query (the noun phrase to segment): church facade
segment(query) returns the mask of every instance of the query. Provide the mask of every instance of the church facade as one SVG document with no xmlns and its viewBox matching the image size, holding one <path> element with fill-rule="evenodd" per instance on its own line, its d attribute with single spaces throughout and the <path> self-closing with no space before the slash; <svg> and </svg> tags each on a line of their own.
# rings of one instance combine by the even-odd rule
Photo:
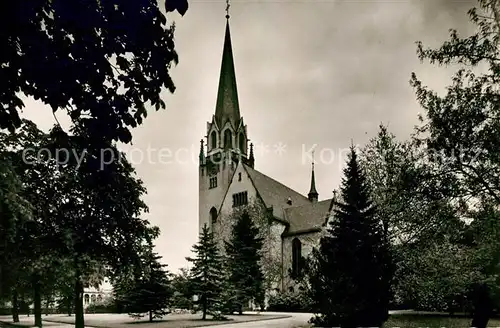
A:
<svg viewBox="0 0 500 328">
<path fill-rule="evenodd" d="M 326 224 L 332 214 L 333 198 L 319 201 L 319 196 L 316 188 L 313 162 L 312 166 L 310 190 L 307 195 L 303 195 L 259 171 L 255 162 L 252 143 L 250 145 L 248 131 L 240 112 L 229 24 L 229 19 L 226 25 L 221 67 L 215 113 L 207 124 L 206 137 L 201 140 L 199 174 L 199 232 L 206 223 L 217 234 L 225 224 L 221 218 L 230 215 L 234 210 L 243 208 L 250 204 L 258 204 L 264 208 L 271 222 L 272 233 L 275 237 L 276 243 L 273 248 L 280 267 L 278 271 L 279 276 L 273 289 L 285 291 L 293 290 L 295 284 L 289 273 L 297 273 L 300 269 L 300 257 L 306 257 L 317 244 Z"/>
</svg>

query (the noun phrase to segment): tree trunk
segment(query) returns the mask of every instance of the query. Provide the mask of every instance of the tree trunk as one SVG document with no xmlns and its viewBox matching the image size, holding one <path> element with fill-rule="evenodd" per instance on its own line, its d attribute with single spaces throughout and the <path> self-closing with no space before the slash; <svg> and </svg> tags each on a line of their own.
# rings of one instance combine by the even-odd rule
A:
<svg viewBox="0 0 500 328">
<path fill-rule="evenodd" d="M 206 320 L 207 308 L 207 302 L 206 297 L 203 297 L 202 308 L 203 315 L 202 316 L 202 320 Z"/>
<path fill-rule="evenodd" d="M 83 299 L 83 284 L 81 281 L 80 276 L 77 272 L 75 279 L 74 298 L 75 323 L 75 328 L 85 328 L 84 323 Z"/>
<path fill-rule="evenodd" d="M 152 322 L 153 320 L 153 311 L 149 311 L 149 322 Z"/>
<path fill-rule="evenodd" d="M 484 285 L 480 285 L 475 290 L 473 319 L 472 320 L 471 327 L 480 328 L 486 328 L 493 310 L 493 302 L 490 296 L 488 287 Z"/>
<path fill-rule="evenodd" d="M 35 326 L 42 328 L 42 315 L 41 302 L 42 304 L 41 295 L 41 287 L 39 277 L 35 275 L 33 278 L 34 303 L 34 305 Z"/>
<path fill-rule="evenodd" d="M 51 301 L 50 303 L 50 298 L 51 297 L 47 296 L 45 302 L 45 316 L 48 316 L 49 312 L 49 308 Z"/>
<path fill-rule="evenodd" d="M 73 307 L 73 303 L 71 297 L 67 297 L 66 302 L 68 316 L 71 316 L 73 311 L 72 312 Z"/>
<path fill-rule="evenodd" d="M 14 289 L 12 293 L 12 312 L 13 322 L 15 323 L 19 322 L 19 308 L 18 295 L 17 290 Z"/>
</svg>

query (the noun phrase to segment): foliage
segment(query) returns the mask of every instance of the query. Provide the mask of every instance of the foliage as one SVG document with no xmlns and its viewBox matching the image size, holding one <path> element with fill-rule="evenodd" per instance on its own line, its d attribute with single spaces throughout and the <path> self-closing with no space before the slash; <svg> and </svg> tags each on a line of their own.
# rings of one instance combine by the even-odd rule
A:
<svg viewBox="0 0 500 328">
<path fill-rule="evenodd" d="M 119 313 L 118 309 L 117 308 L 116 303 L 114 299 L 110 299 L 97 303 L 93 303 L 86 307 L 85 312 L 88 313 Z"/>
<path fill-rule="evenodd" d="M 267 311 L 286 312 L 295 312 L 310 313 L 314 311 L 313 305 L 308 293 L 301 291 L 296 292 L 282 292 L 269 296 Z"/>
<path fill-rule="evenodd" d="M 424 240 L 428 242 L 440 240 L 444 234 L 448 234 L 461 226 L 452 209 L 448 206 L 447 199 L 451 193 L 451 189 L 455 187 L 452 178 L 446 174 L 435 175 L 435 168 L 428 163 L 427 159 L 429 155 L 426 150 L 411 141 L 401 142 L 381 124 L 380 129 L 377 136 L 371 139 L 361 151 L 360 162 L 370 186 L 370 195 L 378 210 L 376 216 L 383 222 L 384 233 L 392 244 L 408 244 Z"/>
<path fill-rule="evenodd" d="M 234 299 L 235 305 L 241 315 L 242 309 L 250 300 L 262 306 L 264 301 L 264 277 L 260 265 L 261 256 L 260 254 L 263 240 L 259 235 L 259 231 L 248 212 L 243 210 L 237 218 L 232 230 L 229 240 L 225 242 L 225 250 L 227 258 L 227 267 L 229 271 L 228 281 L 234 295 Z"/>
<path fill-rule="evenodd" d="M 459 203 L 464 217 L 472 218 L 477 222 L 472 225 L 484 227 L 482 233 L 487 236 L 496 236 L 495 227 L 489 224 L 492 211 L 484 211 L 485 206 L 496 210 L 500 204 L 500 157 L 496 144 L 500 136 L 499 78 L 500 58 L 499 42 L 500 38 L 500 28 L 499 3 L 495 1 L 479 0 L 479 8 L 474 8 L 469 11 L 470 19 L 478 28 L 470 37 L 460 37 L 455 29 L 451 31 L 450 39 L 437 49 L 426 49 L 418 42 L 418 55 L 420 59 L 443 65 L 457 64 L 460 66 L 447 90 L 446 94 L 442 96 L 427 88 L 412 73 L 411 84 L 415 89 L 418 101 L 425 110 L 416 140 L 424 144 L 428 149 L 441 155 L 430 159 L 438 174 L 450 174 L 455 181 L 451 198 Z M 482 274 L 478 281 L 471 286 L 474 305 L 474 317 L 471 325 L 481 328 L 486 327 L 493 305 L 492 299 L 498 286 L 498 260 L 496 247 L 487 244 L 488 238 L 479 238 L 470 238 L 474 252 L 470 256 L 474 262 L 474 272 Z M 471 247 L 470 242 L 461 247 Z"/>
<path fill-rule="evenodd" d="M 319 250 L 313 249 L 314 258 L 312 262 L 310 275 L 311 295 L 317 315 L 314 319 L 315 323 L 324 326 L 355 327 L 359 326 L 370 327 L 380 327 L 388 316 L 389 290 L 392 266 L 387 241 L 383 233 L 382 225 L 376 216 L 376 210 L 369 198 L 370 192 L 365 176 L 358 164 L 356 152 L 352 147 L 348 165 L 344 170 L 345 177 L 342 182 L 341 194 L 342 200 L 336 203 L 335 218 L 329 222 L 328 234 L 321 238 Z"/>
<path fill-rule="evenodd" d="M 197 244 L 193 246 L 193 252 L 196 256 L 192 258 L 188 257 L 187 260 L 193 264 L 191 271 L 191 284 L 193 293 L 198 296 L 197 304 L 201 307 L 203 314 L 203 320 L 206 319 L 207 314 L 216 314 L 221 306 L 221 295 L 223 288 L 223 282 L 224 278 L 223 271 L 223 259 L 219 252 L 217 242 L 212 231 L 205 225 L 202 230 Z"/>
<path fill-rule="evenodd" d="M 247 205 L 240 208 L 234 209 L 230 215 L 221 215 L 218 220 L 216 227 L 217 232 L 216 237 L 221 246 L 224 246 L 224 242 L 230 238 L 235 223 L 243 212 L 247 212 L 258 231 L 258 235 L 262 240 L 262 245 L 259 253 L 260 257 L 259 263 L 264 277 L 264 288 L 267 292 L 278 287 L 281 280 L 281 237 L 282 227 L 281 223 L 275 223 L 272 219 L 272 215 L 260 202 L 252 202 Z"/>
<path fill-rule="evenodd" d="M 174 274 L 172 280 L 172 287 L 174 292 L 171 303 L 173 308 L 182 309 L 186 309 L 190 310 L 193 309 L 193 301 L 192 299 L 194 295 L 192 289 L 189 270 L 183 267 L 178 274 Z"/>
<path fill-rule="evenodd" d="M 83 300 L 75 297 L 75 293 L 80 294 L 85 285 L 97 286 L 105 275 L 118 275 L 123 271 L 139 267 L 140 255 L 146 245 L 150 245 L 159 230 L 139 217 L 147 208 L 140 198 L 145 191 L 140 180 L 136 179 L 132 165 L 111 145 L 104 150 L 113 154 L 107 164 L 96 167 L 95 149 L 86 149 L 87 137 L 76 134 L 70 137 L 61 137 L 59 127 L 46 134 L 42 133 L 32 122 L 24 121 L 22 127 L 14 134 L 1 134 L 2 142 L 8 150 L 16 173 L 21 179 L 22 187 L 21 196 L 32 204 L 30 219 L 16 228 L 16 247 L 12 249 L 9 270 L 10 281 L 16 281 L 13 291 L 21 296 L 28 290 L 33 290 L 35 305 L 40 304 L 42 295 L 51 296 L 56 289 L 63 296 L 76 302 L 74 306 L 78 327 L 83 323 Z M 36 317 L 41 315 L 38 310 Z"/>
<path fill-rule="evenodd" d="M 378 135 L 370 140 L 361 152 L 360 161 L 371 187 L 371 196 L 377 208 L 377 215 L 383 223 L 384 232 L 391 243 L 391 251 L 395 268 L 394 277 L 391 287 L 393 295 L 392 306 L 411 306 L 421 309 L 447 311 L 465 306 L 465 294 L 467 290 L 466 275 L 471 273 L 462 271 L 471 267 L 461 261 L 469 252 L 454 244 L 453 236 L 464 229 L 464 223 L 459 220 L 459 209 L 449 198 L 453 195 L 454 181 L 448 174 L 436 174 L 436 168 L 425 160 L 427 155 L 426 150 L 411 141 L 401 142 L 381 124 Z M 442 256 L 448 261 L 436 261 Z"/>
<path fill-rule="evenodd" d="M 460 183 L 457 195 L 492 198 L 498 203 L 500 199 L 500 158 L 495 144 L 500 137 L 499 123 L 500 119 L 498 77 L 500 58 L 498 21 L 496 17 L 499 5 L 495 2 L 480 0 L 480 9 L 475 8 L 469 11 L 472 22 L 477 25 L 477 32 L 469 37 L 461 38 L 456 30 L 451 31 L 450 39 L 437 49 L 424 49 L 419 41 L 418 46 L 418 55 L 421 60 L 428 60 L 432 63 L 470 65 L 467 70 L 464 66 L 458 70 L 444 98 L 428 89 L 417 79 L 416 74 L 412 74 L 411 84 L 415 88 L 418 101 L 425 110 L 426 117 L 418 131 L 421 135 L 421 139 L 428 147 L 441 155 L 433 159 L 441 167 L 443 172 L 448 171 L 455 173 L 455 177 Z M 489 69 L 483 74 L 475 73 L 473 68 L 481 64 Z"/>
<path fill-rule="evenodd" d="M 0 128 L 18 128 L 21 123 L 18 113 L 24 106 L 20 93 L 42 101 L 51 107 L 53 111 L 62 110 L 67 112 L 75 125 L 79 125 L 94 142 L 117 140 L 128 143 L 132 137 L 128 128 L 140 125 L 147 112 L 145 105 L 149 101 L 157 110 L 166 106 L 159 96 L 163 86 L 173 93 L 175 88 L 169 73 L 170 67 L 178 62 L 173 40 L 174 26 L 167 26 L 167 19 L 161 11 L 156 0 L 126 1 L 122 0 L 106 1 L 61 1 L 39 0 L 35 1 L 3 2 L 0 6 L 0 29 L 5 32 L 0 37 L 0 45 L 3 50 L 0 59 L 3 73 L 0 81 L 2 105 L 0 112 Z M 167 0 L 164 7 L 168 11 L 178 10 L 183 15 L 187 9 L 187 0 Z"/>
<path fill-rule="evenodd" d="M 167 309 L 170 305 L 170 300 L 172 296 L 173 292 L 168 271 L 165 270 L 166 265 L 162 264 L 158 261 L 162 258 L 150 251 L 145 257 L 143 266 L 144 270 L 143 274 L 135 279 L 133 286 L 127 290 L 123 298 L 125 305 L 125 309 L 132 317 L 137 318 L 143 317 L 145 312 L 149 314 L 149 322 L 156 318 L 161 318 L 168 313 Z"/>
</svg>

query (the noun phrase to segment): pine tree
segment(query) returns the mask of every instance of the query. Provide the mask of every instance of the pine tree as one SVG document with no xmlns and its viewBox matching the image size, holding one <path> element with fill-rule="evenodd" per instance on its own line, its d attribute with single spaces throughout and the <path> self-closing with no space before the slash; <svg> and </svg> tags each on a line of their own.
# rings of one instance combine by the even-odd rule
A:
<svg viewBox="0 0 500 328">
<path fill-rule="evenodd" d="M 198 296 L 197 303 L 201 306 L 203 315 L 201 319 L 206 320 L 207 314 L 214 314 L 220 308 L 220 299 L 223 287 L 223 270 L 222 259 L 215 239 L 213 234 L 205 224 L 200 235 L 198 244 L 193 246 L 193 251 L 197 256 L 193 258 L 185 258 L 194 265 L 191 271 L 191 285 L 193 293 Z"/>
<path fill-rule="evenodd" d="M 173 291 L 168 271 L 165 269 L 166 265 L 159 263 L 161 257 L 154 253 L 146 254 L 144 271 L 142 277 L 137 277 L 133 285 L 125 293 L 125 308 L 130 315 L 136 318 L 144 317 L 143 313 L 149 313 L 149 321 L 153 321 L 153 319 L 162 317 L 169 313 L 165 310 L 169 307 Z"/>
<path fill-rule="evenodd" d="M 263 240 L 259 236 L 259 230 L 255 225 L 251 217 L 247 211 L 244 211 L 236 217 L 236 221 L 233 227 L 230 241 L 226 241 L 225 244 L 229 274 L 229 284 L 234 295 L 233 299 L 235 308 L 242 314 L 243 306 L 252 300 L 261 305 L 263 304 L 264 298 L 264 277 L 260 265 L 262 244 Z"/>
<path fill-rule="evenodd" d="M 327 234 L 321 238 L 319 250 L 314 250 L 314 263 L 312 272 L 310 276 L 311 294 L 318 315 L 313 320 L 317 324 L 325 326 L 339 326 L 343 328 L 368 327 L 380 327 L 388 316 L 389 286 L 391 271 L 388 245 L 384 237 L 381 224 L 376 217 L 376 210 L 369 198 L 369 189 L 364 175 L 358 164 L 355 150 L 351 147 L 351 152 L 347 167 L 344 171 L 344 177 L 341 189 L 341 201 L 336 204 L 335 219 L 329 223 Z"/>
</svg>

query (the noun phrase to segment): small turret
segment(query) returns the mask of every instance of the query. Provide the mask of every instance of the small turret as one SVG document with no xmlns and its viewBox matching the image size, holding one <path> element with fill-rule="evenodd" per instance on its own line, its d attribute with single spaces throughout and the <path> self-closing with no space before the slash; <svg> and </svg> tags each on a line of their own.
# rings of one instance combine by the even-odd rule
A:
<svg viewBox="0 0 500 328">
<path fill-rule="evenodd" d="M 200 165 L 206 164 L 205 163 L 205 158 L 204 145 L 204 141 L 202 138 L 200 141 L 201 146 L 200 144 L 200 151 L 199 155 Z"/>
<path fill-rule="evenodd" d="M 251 143 L 250 146 L 250 152 L 248 161 L 248 165 L 252 168 L 254 168 L 254 163 L 255 159 L 254 158 L 253 147 L 253 143 Z"/>
<path fill-rule="evenodd" d="M 313 158 L 312 166 L 312 170 L 311 181 L 310 190 L 308 194 L 308 199 L 312 202 L 314 203 L 318 201 L 318 193 L 316 189 L 315 182 L 314 164 L 314 160 Z"/>
</svg>

